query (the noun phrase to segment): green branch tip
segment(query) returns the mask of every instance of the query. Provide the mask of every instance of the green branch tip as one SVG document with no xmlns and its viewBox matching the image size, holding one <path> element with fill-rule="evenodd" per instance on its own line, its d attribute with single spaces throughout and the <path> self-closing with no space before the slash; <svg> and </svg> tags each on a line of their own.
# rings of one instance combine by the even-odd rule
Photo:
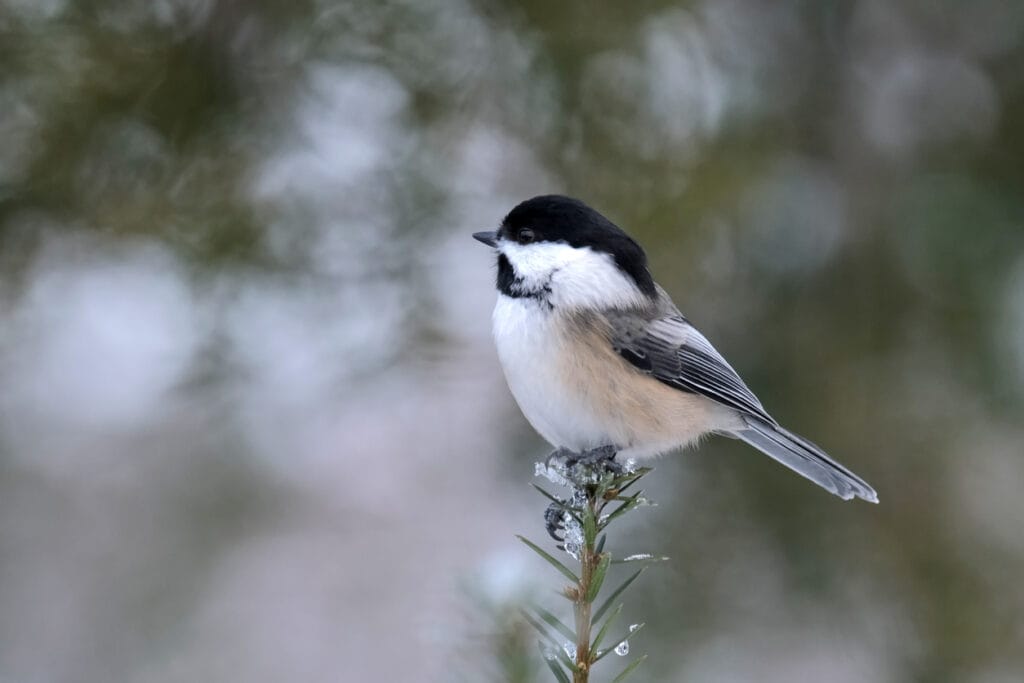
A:
<svg viewBox="0 0 1024 683">
<path fill-rule="evenodd" d="M 629 655 L 629 640 L 644 624 L 634 624 L 608 648 L 602 645 L 624 607 L 620 597 L 651 563 L 669 559 L 649 553 L 636 553 L 614 560 L 607 531 L 611 524 L 637 508 L 652 504 L 640 491 L 625 493 L 652 470 L 630 462 L 623 466 L 614 461 L 614 451 L 606 447 L 579 454 L 570 454 L 560 451 L 535 467 L 536 475 L 567 491 L 552 492 L 536 484 L 531 484 L 549 503 L 544 517 L 548 534 L 559 542 L 558 549 L 573 559 L 564 561 L 521 535 L 516 537 L 572 583 L 560 592 L 572 605 L 572 620 L 564 619 L 540 606 L 532 606 L 532 612 L 524 610 L 524 617 L 541 636 L 540 647 L 546 663 L 557 683 L 586 683 L 595 664 L 612 652 L 622 656 Z M 642 565 L 622 581 L 595 607 L 613 565 L 633 563 Z M 645 659 L 645 654 L 632 662 L 613 680 L 617 683 L 625 680 Z"/>
</svg>

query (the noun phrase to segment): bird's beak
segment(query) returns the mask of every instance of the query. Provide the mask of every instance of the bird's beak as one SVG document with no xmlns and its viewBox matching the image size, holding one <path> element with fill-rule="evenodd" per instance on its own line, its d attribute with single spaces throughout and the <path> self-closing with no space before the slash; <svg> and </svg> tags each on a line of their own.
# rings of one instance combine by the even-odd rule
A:
<svg viewBox="0 0 1024 683">
<path fill-rule="evenodd" d="M 481 232 L 477 232 L 473 234 L 473 238 L 491 247 L 496 247 L 497 243 L 497 233 L 494 231 L 483 231 Z"/>
</svg>

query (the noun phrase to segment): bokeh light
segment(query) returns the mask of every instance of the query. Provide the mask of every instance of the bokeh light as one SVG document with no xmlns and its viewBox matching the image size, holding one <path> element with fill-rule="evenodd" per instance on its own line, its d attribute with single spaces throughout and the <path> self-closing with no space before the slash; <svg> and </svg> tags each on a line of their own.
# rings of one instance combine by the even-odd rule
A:
<svg viewBox="0 0 1024 683">
<path fill-rule="evenodd" d="M 548 191 L 574 194 L 606 213 L 646 245 L 654 275 L 784 424 L 820 443 L 879 489 L 881 505 L 843 504 L 739 444 L 717 440 L 658 462 L 650 495 L 661 504 L 637 514 L 619 549 L 672 556 L 639 582 L 625 618 L 648 623 L 632 650 L 651 654 L 639 679 L 683 681 L 955 681 L 999 683 L 1024 679 L 1024 496 L 1024 8 L 1020 1 L 748 3 L 726 0 L 592 4 L 493 0 L 159 0 L 0 0 L 0 681 L 547 681 L 515 606 L 552 586 L 513 534 L 542 535 L 542 504 L 529 488 L 534 462 L 548 454 L 509 396 L 489 336 L 495 264 L 469 234 L 494 227 L 517 201 Z"/>
</svg>

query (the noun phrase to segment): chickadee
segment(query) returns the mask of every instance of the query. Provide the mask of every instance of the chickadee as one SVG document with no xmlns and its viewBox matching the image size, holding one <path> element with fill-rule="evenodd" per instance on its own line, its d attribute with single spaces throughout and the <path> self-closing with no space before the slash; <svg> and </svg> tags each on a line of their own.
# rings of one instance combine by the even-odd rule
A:
<svg viewBox="0 0 1024 683">
<path fill-rule="evenodd" d="M 644 458 L 687 446 L 709 432 L 742 440 L 843 499 L 879 500 L 873 488 L 809 441 L 781 427 L 715 348 L 680 312 L 649 272 L 644 250 L 615 224 L 579 200 L 548 194 L 524 201 L 508 214 L 497 231 L 477 232 L 472 237 L 497 250 L 497 302 L 493 314 L 493 336 L 508 384 L 527 420 L 551 445 L 577 453 L 602 448 L 626 458 Z"/>
</svg>

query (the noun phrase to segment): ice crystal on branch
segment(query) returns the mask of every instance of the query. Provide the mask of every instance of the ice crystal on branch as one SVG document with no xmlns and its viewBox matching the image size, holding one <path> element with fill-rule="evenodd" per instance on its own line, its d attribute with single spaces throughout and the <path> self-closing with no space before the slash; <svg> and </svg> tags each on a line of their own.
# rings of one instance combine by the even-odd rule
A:
<svg viewBox="0 0 1024 683">
<path fill-rule="evenodd" d="M 631 625 L 628 633 L 602 647 L 624 605 L 618 599 L 644 570 L 649 562 L 667 559 L 649 554 L 633 554 L 616 560 L 606 545 L 608 526 L 637 508 L 651 504 L 634 485 L 651 470 L 639 467 L 633 459 L 621 464 L 615 462 L 613 450 L 606 447 L 579 454 L 558 451 L 545 462 L 535 464 L 535 475 L 561 488 L 553 492 L 535 484 L 535 488 L 550 502 L 544 516 L 548 533 L 572 560 L 568 565 L 536 544 L 520 536 L 521 540 L 570 582 L 561 593 L 573 604 L 572 626 L 541 606 L 536 606 L 524 616 L 542 637 L 541 649 L 550 670 L 559 683 L 587 683 L 592 667 L 612 651 L 623 657 L 628 655 L 630 646 L 627 640 L 642 624 Z M 626 578 L 601 601 L 597 602 L 611 564 L 641 562 L 642 566 Z M 644 660 L 643 655 L 629 664 L 615 680 L 622 681 Z"/>
</svg>

